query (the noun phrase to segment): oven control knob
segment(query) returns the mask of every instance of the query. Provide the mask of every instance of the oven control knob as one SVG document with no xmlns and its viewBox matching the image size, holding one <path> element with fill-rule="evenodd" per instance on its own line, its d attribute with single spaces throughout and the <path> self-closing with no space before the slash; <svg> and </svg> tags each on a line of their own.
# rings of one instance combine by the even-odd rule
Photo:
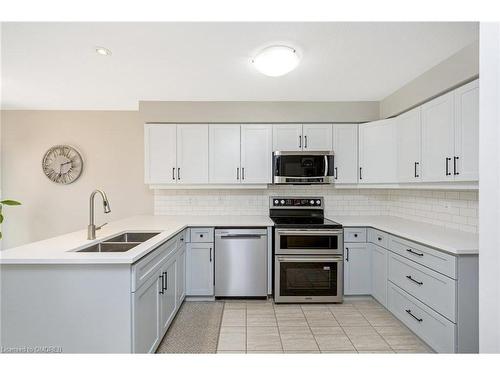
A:
<svg viewBox="0 0 500 375">
<path fill-rule="evenodd" d="M 308 202 L 312 205 L 314 205 L 314 200 L 310 200 L 310 202 Z"/>
<path fill-rule="evenodd" d="M 279 201 L 280 200 L 275 199 L 277 200 L 274 200 L 274 205 L 278 205 Z"/>
<path fill-rule="evenodd" d="M 281 203 L 283 206 L 285 204 L 285 200 L 281 200 L 280 204 Z"/>
<path fill-rule="evenodd" d="M 320 205 L 321 203 L 320 199 L 319 201 L 318 199 L 316 202 L 317 205 Z"/>
</svg>

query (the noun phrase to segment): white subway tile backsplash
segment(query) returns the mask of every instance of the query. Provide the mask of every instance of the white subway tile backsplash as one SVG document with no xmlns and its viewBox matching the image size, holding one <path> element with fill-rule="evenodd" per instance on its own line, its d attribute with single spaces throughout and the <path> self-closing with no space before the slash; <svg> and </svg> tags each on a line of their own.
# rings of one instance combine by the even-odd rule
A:
<svg viewBox="0 0 500 375">
<path fill-rule="evenodd" d="M 328 186 L 271 186 L 266 190 L 156 190 L 154 196 L 154 215 L 223 215 L 227 214 L 240 215 L 268 215 L 269 196 L 279 195 L 296 196 L 319 195 L 325 197 L 325 212 L 327 216 L 354 215 L 390 215 L 433 224 L 455 229 L 471 232 L 478 232 L 478 193 L 474 191 L 461 191 L 384 189 L 338 189 Z"/>
</svg>

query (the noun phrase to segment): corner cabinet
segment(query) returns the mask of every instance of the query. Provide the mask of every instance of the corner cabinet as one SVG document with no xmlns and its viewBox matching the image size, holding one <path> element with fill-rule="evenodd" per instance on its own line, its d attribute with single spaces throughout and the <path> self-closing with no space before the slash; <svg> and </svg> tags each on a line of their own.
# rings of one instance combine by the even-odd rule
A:
<svg viewBox="0 0 500 375">
<path fill-rule="evenodd" d="M 393 183 L 397 182 L 397 157 L 396 134 L 396 119 L 388 119 L 362 124 L 359 125 L 359 168 L 358 173 L 359 183 Z"/>
<path fill-rule="evenodd" d="M 358 181 L 358 124 L 333 124 L 333 139 L 334 165 L 334 175 L 335 183 L 339 183 L 356 184 Z"/>
<path fill-rule="evenodd" d="M 397 173 L 399 182 L 417 182 L 421 180 L 421 147 L 422 143 L 421 134 L 421 108 L 419 107 L 397 117 L 396 121 L 397 131 Z"/>
</svg>

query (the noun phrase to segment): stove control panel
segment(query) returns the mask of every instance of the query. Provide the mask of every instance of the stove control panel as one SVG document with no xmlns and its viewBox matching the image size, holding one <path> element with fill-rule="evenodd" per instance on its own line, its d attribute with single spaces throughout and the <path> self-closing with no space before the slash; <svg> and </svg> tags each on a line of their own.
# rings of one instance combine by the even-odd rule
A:
<svg viewBox="0 0 500 375">
<path fill-rule="evenodd" d="M 307 209 L 314 208 L 323 208 L 323 197 L 270 197 L 270 208 L 309 208 Z"/>
</svg>

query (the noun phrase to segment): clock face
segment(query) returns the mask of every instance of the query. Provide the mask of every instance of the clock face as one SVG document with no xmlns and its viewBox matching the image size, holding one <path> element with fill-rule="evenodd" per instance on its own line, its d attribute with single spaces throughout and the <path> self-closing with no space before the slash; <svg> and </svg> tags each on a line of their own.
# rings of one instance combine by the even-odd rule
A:
<svg viewBox="0 0 500 375">
<path fill-rule="evenodd" d="M 79 152 L 72 147 L 65 145 L 58 145 L 49 149 L 44 156 L 42 163 L 42 167 L 45 175 L 53 182 L 61 184 L 69 184 L 77 180 L 81 175 L 83 168 L 83 161 Z"/>
</svg>

